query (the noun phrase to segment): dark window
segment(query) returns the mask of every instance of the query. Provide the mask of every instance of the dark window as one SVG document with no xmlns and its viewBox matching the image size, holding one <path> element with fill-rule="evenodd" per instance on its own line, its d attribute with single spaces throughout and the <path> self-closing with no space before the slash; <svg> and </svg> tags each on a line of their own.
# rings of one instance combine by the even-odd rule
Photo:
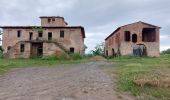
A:
<svg viewBox="0 0 170 100">
<path fill-rule="evenodd" d="M 137 36 L 138 35 L 134 34 L 132 36 L 132 42 L 136 43 L 137 41 Z"/>
<path fill-rule="evenodd" d="M 48 32 L 48 40 L 52 40 L 52 32 Z"/>
<path fill-rule="evenodd" d="M 32 40 L 33 32 L 29 32 L 29 40 Z"/>
<path fill-rule="evenodd" d="M 125 41 L 130 41 L 130 31 L 125 31 L 125 35 L 124 38 L 125 36 Z"/>
<path fill-rule="evenodd" d="M 41 31 L 38 32 L 38 37 L 43 37 L 43 32 Z"/>
<path fill-rule="evenodd" d="M 9 46 L 8 45 L 7 50 L 10 50 L 11 48 L 11 46 Z"/>
<path fill-rule="evenodd" d="M 70 53 L 74 53 L 74 48 L 70 48 Z"/>
<path fill-rule="evenodd" d="M 64 31 L 60 31 L 60 37 L 64 38 Z"/>
<path fill-rule="evenodd" d="M 22 44 L 20 46 L 20 52 L 24 52 L 25 50 L 25 46 L 26 45 Z"/>
<path fill-rule="evenodd" d="M 55 18 L 53 18 L 52 21 L 55 21 Z"/>
<path fill-rule="evenodd" d="M 52 22 L 51 21 L 50 17 L 48 20 L 48 23 Z"/>
<path fill-rule="evenodd" d="M 17 33 L 17 37 L 21 37 L 21 30 L 18 30 Z"/>
<path fill-rule="evenodd" d="M 113 47 L 112 50 L 112 56 L 115 56 L 115 51 Z"/>
</svg>

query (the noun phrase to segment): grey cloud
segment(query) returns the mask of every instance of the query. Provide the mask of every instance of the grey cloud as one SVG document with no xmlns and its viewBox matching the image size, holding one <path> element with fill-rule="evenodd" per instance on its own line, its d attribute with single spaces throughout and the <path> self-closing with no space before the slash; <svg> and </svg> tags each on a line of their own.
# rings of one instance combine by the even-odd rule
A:
<svg viewBox="0 0 170 100">
<path fill-rule="evenodd" d="M 85 41 L 86 45 L 89 46 L 88 51 L 93 48 L 96 44 L 101 42 L 112 32 L 118 27 L 127 24 L 138 21 L 144 21 L 162 27 L 161 31 L 161 35 L 169 35 L 170 19 L 170 5 L 169 7 L 170 1 L 168 0 L 122 0 L 67 0 L 13 0 L 1 0 L 0 3 L 1 4 L 0 9 L 0 25 L 39 25 L 40 21 L 37 17 L 44 15 L 48 16 L 49 15 L 57 15 L 64 16 L 69 25 L 79 25 L 84 26 L 86 31 L 87 37 Z M 161 39 L 161 48 L 166 47 L 170 47 L 169 44 L 166 44 L 166 41 L 169 41 L 169 37 L 168 39 Z"/>
</svg>

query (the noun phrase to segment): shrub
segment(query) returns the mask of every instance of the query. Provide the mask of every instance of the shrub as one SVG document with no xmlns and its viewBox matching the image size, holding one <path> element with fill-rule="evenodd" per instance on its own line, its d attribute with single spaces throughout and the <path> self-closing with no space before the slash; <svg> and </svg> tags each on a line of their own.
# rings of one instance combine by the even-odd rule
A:
<svg viewBox="0 0 170 100">
<path fill-rule="evenodd" d="M 95 46 L 94 50 L 91 51 L 91 52 L 95 57 L 97 55 L 104 56 L 104 43 L 105 42 L 101 43 Z"/>
<path fill-rule="evenodd" d="M 2 47 L 0 45 L 0 58 L 4 57 L 3 56 L 3 51 L 4 51 Z"/>
<path fill-rule="evenodd" d="M 170 49 L 169 49 L 162 51 L 161 55 L 162 54 L 170 54 Z"/>
<path fill-rule="evenodd" d="M 78 54 L 71 54 L 69 55 L 72 61 L 73 60 L 80 60 L 84 58 L 82 55 Z"/>
</svg>

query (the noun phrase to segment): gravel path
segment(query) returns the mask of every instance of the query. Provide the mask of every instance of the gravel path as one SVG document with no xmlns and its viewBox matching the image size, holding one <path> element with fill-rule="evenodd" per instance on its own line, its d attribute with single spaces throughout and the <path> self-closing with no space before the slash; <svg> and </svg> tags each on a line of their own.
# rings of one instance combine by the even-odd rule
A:
<svg viewBox="0 0 170 100">
<path fill-rule="evenodd" d="M 56 67 L 30 68 L 16 69 L 5 75 L 0 77 L 0 100 L 122 100 L 116 92 L 114 91 L 113 86 L 113 82 L 108 74 L 103 71 L 99 66 L 102 66 L 106 64 L 106 62 L 89 62 L 91 63 L 87 63 L 75 65 L 61 65 Z"/>
</svg>

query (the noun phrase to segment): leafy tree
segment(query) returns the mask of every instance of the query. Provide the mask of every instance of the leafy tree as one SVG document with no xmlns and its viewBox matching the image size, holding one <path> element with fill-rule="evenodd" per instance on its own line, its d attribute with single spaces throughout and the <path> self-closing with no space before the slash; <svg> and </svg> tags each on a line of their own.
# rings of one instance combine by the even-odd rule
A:
<svg viewBox="0 0 170 100">
<path fill-rule="evenodd" d="M 93 50 L 90 52 L 94 55 L 99 55 L 104 56 L 104 45 L 105 47 L 104 42 L 103 42 L 99 44 L 97 44 L 94 49 L 95 50 Z"/>
<path fill-rule="evenodd" d="M 4 34 L 2 33 L 0 29 L 0 35 Z"/>
<path fill-rule="evenodd" d="M 161 55 L 162 54 L 170 54 L 170 47 L 169 49 L 162 51 Z"/>
<path fill-rule="evenodd" d="M 0 58 L 4 57 L 3 56 L 3 51 L 4 51 L 1 45 L 0 47 Z"/>
<path fill-rule="evenodd" d="M 3 49 L 1 45 L 0 47 L 0 51 L 3 51 Z"/>
</svg>

